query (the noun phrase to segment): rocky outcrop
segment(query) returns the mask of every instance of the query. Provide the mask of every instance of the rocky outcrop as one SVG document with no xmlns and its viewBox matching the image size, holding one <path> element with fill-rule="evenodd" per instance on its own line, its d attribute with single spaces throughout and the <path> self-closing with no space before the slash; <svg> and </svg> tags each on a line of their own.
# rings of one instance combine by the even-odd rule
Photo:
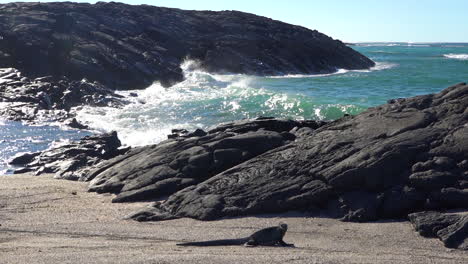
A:
<svg viewBox="0 0 468 264">
<path fill-rule="evenodd" d="M 16 169 L 15 173 L 33 172 L 37 175 L 44 173 L 55 173 L 55 178 L 73 180 L 78 180 L 85 177 L 90 167 L 104 161 L 125 153 L 129 148 L 121 148 L 121 143 L 117 136 L 116 132 L 93 136 L 86 136 L 78 142 L 74 142 L 49 149 L 42 152 L 28 153 L 19 154 L 10 160 L 8 164 L 19 166 L 24 166 L 20 169 Z"/>
<path fill-rule="evenodd" d="M 170 195 L 168 199 L 132 216 L 136 220 L 161 220 L 182 217 L 190 217 L 203 220 L 211 220 L 226 216 L 284 212 L 290 210 L 313 211 L 326 208 L 332 215 L 348 221 L 367 221 L 384 218 L 399 218 L 416 211 L 429 209 L 436 210 L 451 208 L 467 208 L 468 194 L 465 187 L 468 176 L 468 86 L 463 83 L 448 88 L 439 93 L 411 98 L 392 100 L 387 104 L 372 108 L 354 117 L 349 116 L 318 128 L 288 144 L 275 148 L 201 182 Z M 114 185 L 123 183 L 114 177 Z"/>
<path fill-rule="evenodd" d="M 222 124 L 206 132 L 200 129 L 190 133 L 184 130 L 173 130 L 168 140 L 156 145 L 141 147 L 120 149 L 120 143 L 115 132 L 108 134 L 86 137 L 81 140 L 42 152 L 21 154 L 15 157 L 10 161 L 11 165 L 24 165 L 16 173 L 34 171 L 38 174 L 45 173 L 56 173 L 56 178 L 64 178 L 83 181 L 90 181 L 90 191 L 102 192 L 109 192 L 118 194 L 113 202 L 126 202 L 161 198 L 184 188 L 201 182 L 244 161 L 252 158 L 272 149 L 282 146 L 311 131 L 326 123 L 319 121 L 296 121 L 262 117 L 252 120 L 245 120 Z"/>
<path fill-rule="evenodd" d="M 183 79 L 180 63 L 186 58 L 200 61 L 200 67 L 211 72 L 225 72 L 261 75 L 328 73 L 335 71 L 339 68 L 352 69 L 368 68 L 374 65 L 372 61 L 342 43 L 316 31 L 284 23 L 267 18 L 236 11 L 192 11 L 143 5 L 136 6 L 112 2 L 99 2 L 95 4 L 60 2 L 55 3 L 13 3 L 0 5 L 0 68 L 11 67 L 17 68 L 27 76 L 37 77 L 50 75 L 56 77 L 65 76 L 72 80 L 80 80 L 86 78 L 92 82 L 98 81 L 107 87 L 115 89 L 136 89 L 148 86 L 155 81 L 159 81 L 166 87 Z"/>
<path fill-rule="evenodd" d="M 70 111 L 72 107 L 85 105 L 96 106 L 122 107 L 127 102 L 119 95 L 98 83 L 94 82 L 90 82 L 85 79 L 78 81 L 73 81 L 63 78 L 58 80 L 49 76 L 32 79 L 23 76 L 18 70 L 11 68 L 0 69 L 0 100 L 3 104 L 0 105 L 0 115 L 8 119 L 19 121 L 37 122 L 44 121 L 68 121 L 64 122 L 72 127 L 83 129 L 85 127 L 77 122 Z"/>
<path fill-rule="evenodd" d="M 418 231 L 422 236 L 429 237 L 437 237 L 443 242 L 446 247 L 463 249 L 464 250 L 468 250 L 468 214 L 441 213 L 430 211 L 421 212 L 410 214 L 409 218 L 416 231 Z"/>
<path fill-rule="evenodd" d="M 285 145 L 297 138 L 294 134 L 287 132 L 294 128 L 314 129 L 320 126 L 324 122 L 281 120 L 270 118 L 261 118 L 254 120 L 249 120 L 226 124 L 211 130 L 207 133 L 199 129 L 192 133 L 180 133 L 184 131 L 173 131 L 168 140 L 156 145 L 134 148 L 126 154 L 98 165 L 89 172 L 84 180 L 91 180 L 89 191 L 117 193 L 113 202 L 122 202 L 159 199 L 176 192 L 186 187 L 198 184 L 245 161 L 253 158 L 265 152 Z"/>
</svg>

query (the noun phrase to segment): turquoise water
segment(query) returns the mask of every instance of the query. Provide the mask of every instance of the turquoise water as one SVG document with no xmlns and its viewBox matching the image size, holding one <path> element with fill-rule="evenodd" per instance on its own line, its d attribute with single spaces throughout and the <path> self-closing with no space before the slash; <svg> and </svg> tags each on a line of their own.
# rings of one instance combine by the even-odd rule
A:
<svg viewBox="0 0 468 264">
<path fill-rule="evenodd" d="M 197 70 L 196 62 L 188 61 L 182 65 L 187 80 L 169 88 L 163 88 L 157 83 L 144 90 L 137 91 L 139 97 L 128 97 L 133 103 L 121 109 L 85 107 L 77 111 L 79 120 L 99 131 L 117 130 L 124 144 L 133 145 L 142 145 L 159 142 L 165 138 L 172 128 L 207 128 L 218 123 L 263 115 L 299 119 L 310 119 L 331 120 L 339 118 L 344 114 L 356 114 L 369 107 L 384 103 L 389 99 L 437 92 L 455 83 L 468 81 L 468 44 L 443 43 L 433 44 L 387 43 L 362 43 L 352 47 L 377 62 L 377 66 L 369 70 L 349 71 L 338 69 L 337 73 L 326 75 L 304 75 L 273 77 L 263 77 L 239 75 L 216 75 Z M 3 136 L 8 130 L 24 130 L 21 124 L 0 123 L 0 154 L 0 170 L 5 167 L 3 160 L 15 152 L 28 150 L 27 143 L 18 148 L 16 142 L 10 141 Z M 53 139 L 83 136 L 73 132 L 64 134 L 55 129 L 34 127 L 30 131 L 42 131 L 22 133 L 19 137 L 35 139 L 45 133 L 50 133 L 41 148 L 47 147 Z M 120 92 L 128 96 L 130 92 Z"/>
</svg>

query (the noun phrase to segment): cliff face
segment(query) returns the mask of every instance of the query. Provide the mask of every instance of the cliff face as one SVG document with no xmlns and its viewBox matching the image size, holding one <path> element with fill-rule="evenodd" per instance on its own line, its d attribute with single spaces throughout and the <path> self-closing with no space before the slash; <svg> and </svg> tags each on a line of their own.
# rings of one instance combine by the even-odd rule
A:
<svg viewBox="0 0 468 264">
<path fill-rule="evenodd" d="M 137 6 L 115 3 L 80 4 L 76 3 L 13 3 L 0 6 L 0 67 L 13 67 L 32 77 L 48 75 L 78 79 L 85 77 L 92 81 L 98 81 L 111 88 L 120 89 L 134 89 L 146 87 L 154 81 L 160 81 L 163 85 L 168 86 L 183 79 L 183 75 L 179 66 L 186 57 L 201 61 L 201 67 L 210 72 L 223 72 L 265 75 L 319 73 L 334 72 L 337 68 L 356 69 L 368 68 L 374 65 L 372 61 L 340 42 L 318 32 L 251 14 L 234 11 L 213 12 L 209 11 L 191 11 L 142 5 Z"/>
</svg>

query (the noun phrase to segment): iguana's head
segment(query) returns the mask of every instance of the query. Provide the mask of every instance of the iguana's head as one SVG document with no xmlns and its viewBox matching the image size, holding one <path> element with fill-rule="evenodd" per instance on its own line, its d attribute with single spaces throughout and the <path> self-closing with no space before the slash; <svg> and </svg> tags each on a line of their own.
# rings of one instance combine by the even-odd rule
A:
<svg viewBox="0 0 468 264">
<path fill-rule="evenodd" d="M 285 231 L 283 232 L 286 232 L 288 228 L 287 224 L 283 223 L 281 223 L 280 222 L 279 227 Z"/>
</svg>

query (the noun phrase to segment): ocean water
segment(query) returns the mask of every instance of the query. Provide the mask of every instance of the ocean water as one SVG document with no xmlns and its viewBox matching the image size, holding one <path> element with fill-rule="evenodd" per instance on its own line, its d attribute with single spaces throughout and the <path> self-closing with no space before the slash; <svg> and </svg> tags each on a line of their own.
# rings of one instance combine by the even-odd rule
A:
<svg viewBox="0 0 468 264">
<path fill-rule="evenodd" d="M 338 68 L 336 73 L 321 75 L 295 75 L 263 77 L 240 75 L 225 75 L 209 74 L 198 69 L 196 62 L 186 61 L 182 66 L 187 80 L 169 88 L 164 88 L 157 83 L 143 90 L 118 92 L 126 96 L 132 103 L 120 109 L 85 107 L 76 110 L 78 120 L 90 126 L 96 131 L 107 131 L 116 130 L 124 144 L 135 146 L 157 143 L 166 138 L 172 128 L 205 129 L 220 123 L 230 121 L 261 116 L 271 116 L 296 119 L 334 120 L 346 114 L 357 114 L 370 107 L 385 103 L 388 99 L 412 96 L 437 92 L 455 83 L 468 81 L 468 43 L 360 43 L 352 47 L 375 61 L 377 65 L 371 69 L 350 71 Z M 0 172 L 4 173 L 9 169 L 5 163 L 13 155 L 19 152 L 41 150 L 63 141 L 79 138 L 88 133 L 75 130 L 63 130 L 59 127 L 50 125 L 29 127 L 17 122 L 0 121 Z M 129 95 L 136 92 L 136 98 Z"/>
<path fill-rule="evenodd" d="M 55 125 L 47 124 L 30 126 L 24 125 L 20 122 L 9 121 L 0 119 L 0 174 L 11 173 L 14 167 L 7 164 L 8 160 L 17 153 L 41 151 L 50 147 L 58 146 L 91 134 L 89 131 L 81 131 L 72 129 L 68 129 Z"/>
</svg>

